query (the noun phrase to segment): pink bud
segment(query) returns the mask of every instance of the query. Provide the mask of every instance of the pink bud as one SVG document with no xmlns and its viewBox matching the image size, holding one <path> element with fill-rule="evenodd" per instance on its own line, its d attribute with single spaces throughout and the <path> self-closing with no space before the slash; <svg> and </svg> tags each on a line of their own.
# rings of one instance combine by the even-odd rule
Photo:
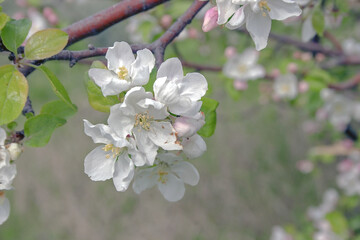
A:
<svg viewBox="0 0 360 240">
<path fill-rule="evenodd" d="M 300 59 L 301 57 L 301 52 L 297 51 L 296 50 L 293 54 L 293 57 L 296 59 Z"/>
<path fill-rule="evenodd" d="M 311 60 L 312 58 L 312 57 L 311 53 L 305 52 L 306 53 L 302 53 L 301 56 L 301 60 L 305 62 L 307 62 Z"/>
<path fill-rule="evenodd" d="M 315 56 L 315 60 L 318 62 L 323 62 L 325 59 L 326 58 L 324 54 L 320 53 L 317 53 Z"/>
<path fill-rule="evenodd" d="M 298 89 L 300 93 L 304 93 L 308 91 L 309 87 L 309 84 L 305 81 L 300 81 L 298 85 Z"/>
<path fill-rule="evenodd" d="M 274 68 L 273 70 L 272 68 L 271 74 L 270 72 L 271 77 L 276 78 L 280 76 L 280 70 L 276 68 Z"/>
<path fill-rule="evenodd" d="M 230 46 L 226 48 L 224 53 L 227 58 L 229 59 L 236 55 L 237 51 L 237 49 L 235 47 L 231 46 Z"/>
<path fill-rule="evenodd" d="M 213 29 L 218 25 L 217 22 L 218 16 L 218 12 L 217 7 L 214 7 L 210 9 L 205 13 L 202 29 L 205 32 L 207 32 Z"/>
<path fill-rule="evenodd" d="M 197 39 L 199 38 L 199 34 L 197 29 L 193 28 L 189 28 L 188 30 L 188 34 L 189 38 L 193 39 Z"/>
<path fill-rule="evenodd" d="M 346 172 L 350 170 L 351 170 L 352 166 L 353 168 L 353 164 L 352 160 L 348 159 L 345 159 L 339 163 L 337 167 L 337 170 L 340 172 Z"/>
<path fill-rule="evenodd" d="M 164 28 L 167 29 L 171 26 L 172 22 L 173 21 L 171 16 L 169 15 L 166 15 L 162 16 L 162 17 L 160 21 L 160 25 Z"/>
<path fill-rule="evenodd" d="M 52 8 L 48 7 L 45 7 L 43 10 L 43 15 L 51 25 L 57 25 L 59 20 L 58 21 L 58 17 L 57 15 Z"/>
<path fill-rule="evenodd" d="M 200 112 L 193 117 L 194 118 L 188 117 L 177 117 L 173 126 L 176 131 L 178 136 L 181 137 L 185 137 L 187 138 L 192 136 L 205 124 L 204 117 L 205 119 L 204 113 Z"/>
<path fill-rule="evenodd" d="M 296 164 L 297 169 L 301 172 L 305 174 L 308 173 L 309 173 L 313 170 L 314 166 L 312 162 L 308 160 L 300 160 L 302 161 L 298 161 Z"/>
<path fill-rule="evenodd" d="M 298 65 L 296 63 L 290 62 L 292 63 L 289 63 L 287 67 L 288 71 L 292 73 L 296 73 L 298 70 Z"/>
<path fill-rule="evenodd" d="M 239 80 L 235 80 L 233 84 L 235 89 L 238 90 L 245 90 L 249 87 L 248 86 L 247 82 Z"/>
<path fill-rule="evenodd" d="M 16 20 L 22 19 L 25 18 L 25 14 L 22 12 L 17 12 L 13 14 L 12 18 Z"/>
</svg>

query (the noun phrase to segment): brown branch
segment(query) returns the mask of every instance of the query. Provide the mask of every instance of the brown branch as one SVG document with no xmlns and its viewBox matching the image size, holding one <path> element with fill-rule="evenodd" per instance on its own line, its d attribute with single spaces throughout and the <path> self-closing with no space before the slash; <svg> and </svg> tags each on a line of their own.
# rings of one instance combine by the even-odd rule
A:
<svg viewBox="0 0 360 240">
<path fill-rule="evenodd" d="M 347 81 L 340 83 L 333 84 L 329 84 L 328 87 L 335 90 L 345 90 L 350 89 L 357 86 L 359 83 L 360 85 L 360 73 L 359 73 L 354 76 L 354 77 Z"/>
<path fill-rule="evenodd" d="M 324 37 L 328 39 L 334 46 L 336 50 L 342 53 L 343 53 L 343 51 L 341 43 L 337 40 L 335 36 L 330 33 L 329 31 L 325 31 L 324 33 Z"/>
</svg>

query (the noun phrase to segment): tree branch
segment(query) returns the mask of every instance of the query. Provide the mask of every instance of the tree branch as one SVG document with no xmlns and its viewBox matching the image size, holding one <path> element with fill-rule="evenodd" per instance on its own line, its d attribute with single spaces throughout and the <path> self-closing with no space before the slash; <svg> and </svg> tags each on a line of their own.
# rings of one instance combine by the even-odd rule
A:
<svg viewBox="0 0 360 240">
<path fill-rule="evenodd" d="M 344 82 L 340 83 L 333 84 L 329 84 L 329 86 L 328 87 L 335 90 L 345 90 L 350 89 L 357 86 L 359 83 L 360 85 L 360 73 L 358 73 L 352 78 Z"/>
</svg>

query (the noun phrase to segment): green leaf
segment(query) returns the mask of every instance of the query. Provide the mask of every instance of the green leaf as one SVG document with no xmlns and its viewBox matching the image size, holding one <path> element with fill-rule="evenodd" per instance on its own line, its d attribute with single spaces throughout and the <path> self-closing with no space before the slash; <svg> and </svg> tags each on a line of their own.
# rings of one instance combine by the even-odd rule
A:
<svg viewBox="0 0 360 240">
<path fill-rule="evenodd" d="M 44 29 L 46 30 L 39 31 L 32 35 L 28 40 L 25 46 L 25 58 L 32 60 L 39 60 L 43 59 L 48 58 L 58 53 L 66 47 L 68 40 L 68 34 L 60 29 Z"/>
<path fill-rule="evenodd" d="M 28 94 L 28 84 L 27 80 L 22 73 L 21 73 L 12 65 L 6 65 L 1 67 L 0 68 L 0 125 L 10 123 L 20 115 L 22 110 L 25 105 Z"/>
<path fill-rule="evenodd" d="M 11 51 L 16 54 L 17 54 L 17 49 L 24 41 L 30 29 L 31 25 L 31 21 L 28 19 L 21 19 L 19 20 L 12 20 L 8 21 L 4 27 L 1 32 L 1 36 L 3 43 L 7 49 Z"/>
<path fill-rule="evenodd" d="M 41 114 L 36 116 L 29 119 L 25 122 L 24 129 L 25 136 L 29 138 L 26 142 L 25 144 L 32 147 L 41 147 L 46 145 L 49 141 L 53 132 L 56 128 L 61 126 L 65 124 L 67 120 L 58 117 L 47 114 Z"/>
<path fill-rule="evenodd" d="M 42 72 L 43 72 L 46 77 L 49 81 L 53 90 L 58 97 L 62 100 L 71 108 L 76 111 L 77 110 L 75 105 L 72 103 L 70 98 L 65 88 L 58 78 L 52 73 L 50 69 L 49 69 L 43 65 L 39 66 L 34 65 L 30 65 L 33 67 L 40 70 Z"/>
<path fill-rule="evenodd" d="M 45 104 L 41 109 L 40 114 L 48 114 L 57 117 L 66 119 L 71 116 L 75 114 L 77 112 L 77 108 L 74 104 L 75 110 L 74 108 L 70 108 L 64 101 L 60 100 L 56 100 Z"/>
<path fill-rule="evenodd" d="M 335 233 L 344 237 L 348 235 L 348 224 L 346 219 L 342 213 L 338 211 L 335 211 L 328 213 L 325 218 L 328 220 L 334 232 Z"/>
<path fill-rule="evenodd" d="M 0 31 L 3 29 L 6 24 L 10 19 L 8 15 L 2 12 L 0 14 Z"/>
<path fill-rule="evenodd" d="M 325 20 L 323 12 L 320 8 L 316 8 L 313 13 L 312 16 L 312 24 L 314 29 L 319 36 L 322 36 L 325 29 Z"/>
<path fill-rule="evenodd" d="M 216 100 L 203 97 L 205 98 L 202 98 L 203 103 L 201 109 L 201 110 L 205 115 L 205 123 L 203 127 L 198 131 L 198 134 L 204 137 L 209 137 L 213 135 L 215 131 L 216 125 L 216 110 L 219 104 Z"/>
</svg>

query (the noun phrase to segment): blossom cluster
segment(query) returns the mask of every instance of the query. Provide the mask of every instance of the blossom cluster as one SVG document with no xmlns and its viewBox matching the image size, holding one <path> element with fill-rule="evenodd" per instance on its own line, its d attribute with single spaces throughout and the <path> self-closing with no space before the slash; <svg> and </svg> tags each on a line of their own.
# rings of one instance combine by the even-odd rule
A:
<svg viewBox="0 0 360 240">
<path fill-rule="evenodd" d="M 18 143 L 14 143 L 6 144 L 7 135 L 6 131 L 2 128 L 0 128 L 0 225 L 4 223 L 8 219 L 10 212 L 10 205 L 9 201 L 5 196 L 5 190 L 12 190 L 12 183 L 17 173 L 16 166 L 14 162 L 19 156 L 21 152 L 21 149 Z"/>
<path fill-rule="evenodd" d="M 258 51 L 264 49 L 267 45 L 268 38 L 271 28 L 271 24 L 272 20 L 284 20 L 290 17 L 299 16 L 302 12 L 299 6 L 296 2 L 287 0 L 216 0 L 216 6 L 208 11 L 204 18 L 203 29 L 205 31 L 209 31 L 217 25 L 224 25 L 230 29 L 237 29 L 241 27 L 245 24 L 246 28 L 253 40 Z"/>
<path fill-rule="evenodd" d="M 125 191 L 133 180 L 133 189 L 137 194 L 156 185 L 167 201 L 179 201 L 184 195 L 185 189 L 184 184 L 196 185 L 199 180 L 199 173 L 193 165 L 185 160 L 183 156 L 189 159 L 200 157 L 206 150 L 206 144 L 202 138 L 197 132 L 205 123 L 204 115 L 200 110 L 202 103 L 201 99 L 206 93 L 208 86 L 205 77 L 198 73 L 189 73 L 184 76 L 181 61 L 176 58 L 171 58 L 162 63 L 157 71 L 156 80 L 153 85 L 153 92 L 146 92 L 143 86 L 147 84 L 155 64 L 155 59 L 150 50 L 144 49 L 137 52 L 135 57 L 129 44 L 125 42 L 116 42 L 113 47 L 109 48 L 106 55 L 107 63 L 107 69 L 93 68 L 89 70 L 89 76 L 101 89 L 104 96 L 115 95 L 126 92 L 121 103 L 111 106 L 107 124 L 92 124 L 88 121 L 84 120 L 85 133 L 92 138 L 94 142 L 102 144 L 89 153 L 85 159 L 85 173 L 94 181 L 104 181 L 112 178 L 117 191 Z"/>
</svg>

